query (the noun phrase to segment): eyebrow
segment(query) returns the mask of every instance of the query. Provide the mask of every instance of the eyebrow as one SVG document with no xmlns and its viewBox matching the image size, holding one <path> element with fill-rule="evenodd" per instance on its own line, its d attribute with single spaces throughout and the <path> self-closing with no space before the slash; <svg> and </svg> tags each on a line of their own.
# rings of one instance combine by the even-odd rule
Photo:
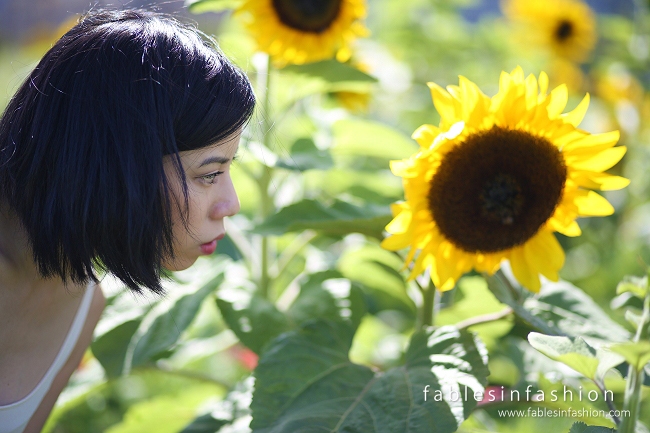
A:
<svg viewBox="0 0 650 433">
<path fill-rule="evenodd" d="M 201 164 L 197 167 L 202 167 L 206 165 L 217 163 L 218 164 L 224 164 L 229 162 L 231 158 L 228 158 L 220 156 L 213 156 L 207 158 L 201 162 Z"/>
</svg>

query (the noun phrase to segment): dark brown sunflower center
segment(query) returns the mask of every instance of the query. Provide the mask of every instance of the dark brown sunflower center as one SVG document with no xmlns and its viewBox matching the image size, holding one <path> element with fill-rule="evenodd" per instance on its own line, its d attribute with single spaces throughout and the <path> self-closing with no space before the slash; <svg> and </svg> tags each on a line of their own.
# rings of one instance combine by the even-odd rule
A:
<svg viewBox="0 0 650 433">
<path fill-rule="evenodd" d="M 342 0 L 272 0 L 273 7 L 282 23 L 292 28 L 305 32 L 320 33 L 328 29 L 338 16 L 340 11 Z"/>
<path fill-rule="evenodd" d="M 563 157 L 557 148 L 546 139 L 523 131 L 494 128 L 468 136 L 466 140 L 445 155 L 438 170 L 431 181 L 428 199 L 431 214 L 442 234 L 458 248 L 474 253 L 480 252 L 487 253 L 501 251 L 523 244 L 537 233 L 539 229 L 552 215 L 561 198 L 567 175 L 567 170 Z"/>
<path fill-rule="evenodd" d="M 573 35 L 574 31 L 574 24 L 567 20 L 561 20 L 555 31 L 555 35 L 558 41 L 562 42 L 568 39 Z"/>
<path fill-rule="evenodd" d="M 521 188 L 517 180 L 508 174 L 498 173 L 494 179 L 487 181 L 480 195 L 482 215 L 486 218 L 495 221 L 500 222 L 504 225 L 510 225 L 514 223 L 515 218 L 520 214 L 523 202 L 523 200 Z"/>
</svg>

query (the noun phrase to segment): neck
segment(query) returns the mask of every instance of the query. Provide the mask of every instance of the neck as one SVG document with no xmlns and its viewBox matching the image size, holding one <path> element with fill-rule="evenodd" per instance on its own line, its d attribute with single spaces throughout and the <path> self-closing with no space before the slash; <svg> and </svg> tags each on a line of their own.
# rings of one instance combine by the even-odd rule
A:
<svg viewBox="0 0 650 433">
<path fill-rule="evenodd" d="M 33 261 L 27 235 L 17 216 L 0 203 L 0 318 L 11 321 L 13 317 L 21 316 L 38 317 L 45 319 L 56 314 L 61 307 L 71 302 L 77 302 L 76 298 L 68 295 L 77 293 L 81 286 L 73 283 L 66 285 L 60 277 L 44 278 L 39 273 L 36 265 Z M 2 333 L 0 328 L 0 338 Z"/>
<path fill-rule="evenodd" d="M 24 286 L 26 284 L 40 283 L 41 279 L 36 265 L 32 259 L 27 235 L 17 216 L 14 212 L 10 210 L 6 204 L 0 202 L 0 287 Z"/>
</svg>

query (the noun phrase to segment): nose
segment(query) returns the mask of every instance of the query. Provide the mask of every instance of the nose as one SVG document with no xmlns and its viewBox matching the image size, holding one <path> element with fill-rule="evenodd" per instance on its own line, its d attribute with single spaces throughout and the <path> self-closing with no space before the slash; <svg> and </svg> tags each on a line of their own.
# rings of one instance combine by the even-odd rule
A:
<svg viewBox="0 0 650 433">
<path fill-rule="evenodd" d="M 240 211 L 240 202 L 232 181 L 231 176 L 225 176 L 224 182 L 220 185 L 217 185 L 217 198 L 211 209 L 210 217 L 214 219 L 223 219 L 221 218 L 232 216 L 236 214 Z"/>
</svg>

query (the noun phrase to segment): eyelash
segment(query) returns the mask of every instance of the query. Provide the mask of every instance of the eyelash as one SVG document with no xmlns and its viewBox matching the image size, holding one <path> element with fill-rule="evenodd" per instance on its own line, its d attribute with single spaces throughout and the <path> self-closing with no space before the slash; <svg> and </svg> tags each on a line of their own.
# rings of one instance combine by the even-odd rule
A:
<svg viewBox="0 0 650 433">
<path fill-rule="evenodd" d="M 201 176 L 201 179 L 208 184 L 212 185 L 216 183 L 217 179 L 218 176 L 224 173 L 223 171 L 218 171 L 214 173 L 213 173 L 203 176 Z"/>
</svg>

